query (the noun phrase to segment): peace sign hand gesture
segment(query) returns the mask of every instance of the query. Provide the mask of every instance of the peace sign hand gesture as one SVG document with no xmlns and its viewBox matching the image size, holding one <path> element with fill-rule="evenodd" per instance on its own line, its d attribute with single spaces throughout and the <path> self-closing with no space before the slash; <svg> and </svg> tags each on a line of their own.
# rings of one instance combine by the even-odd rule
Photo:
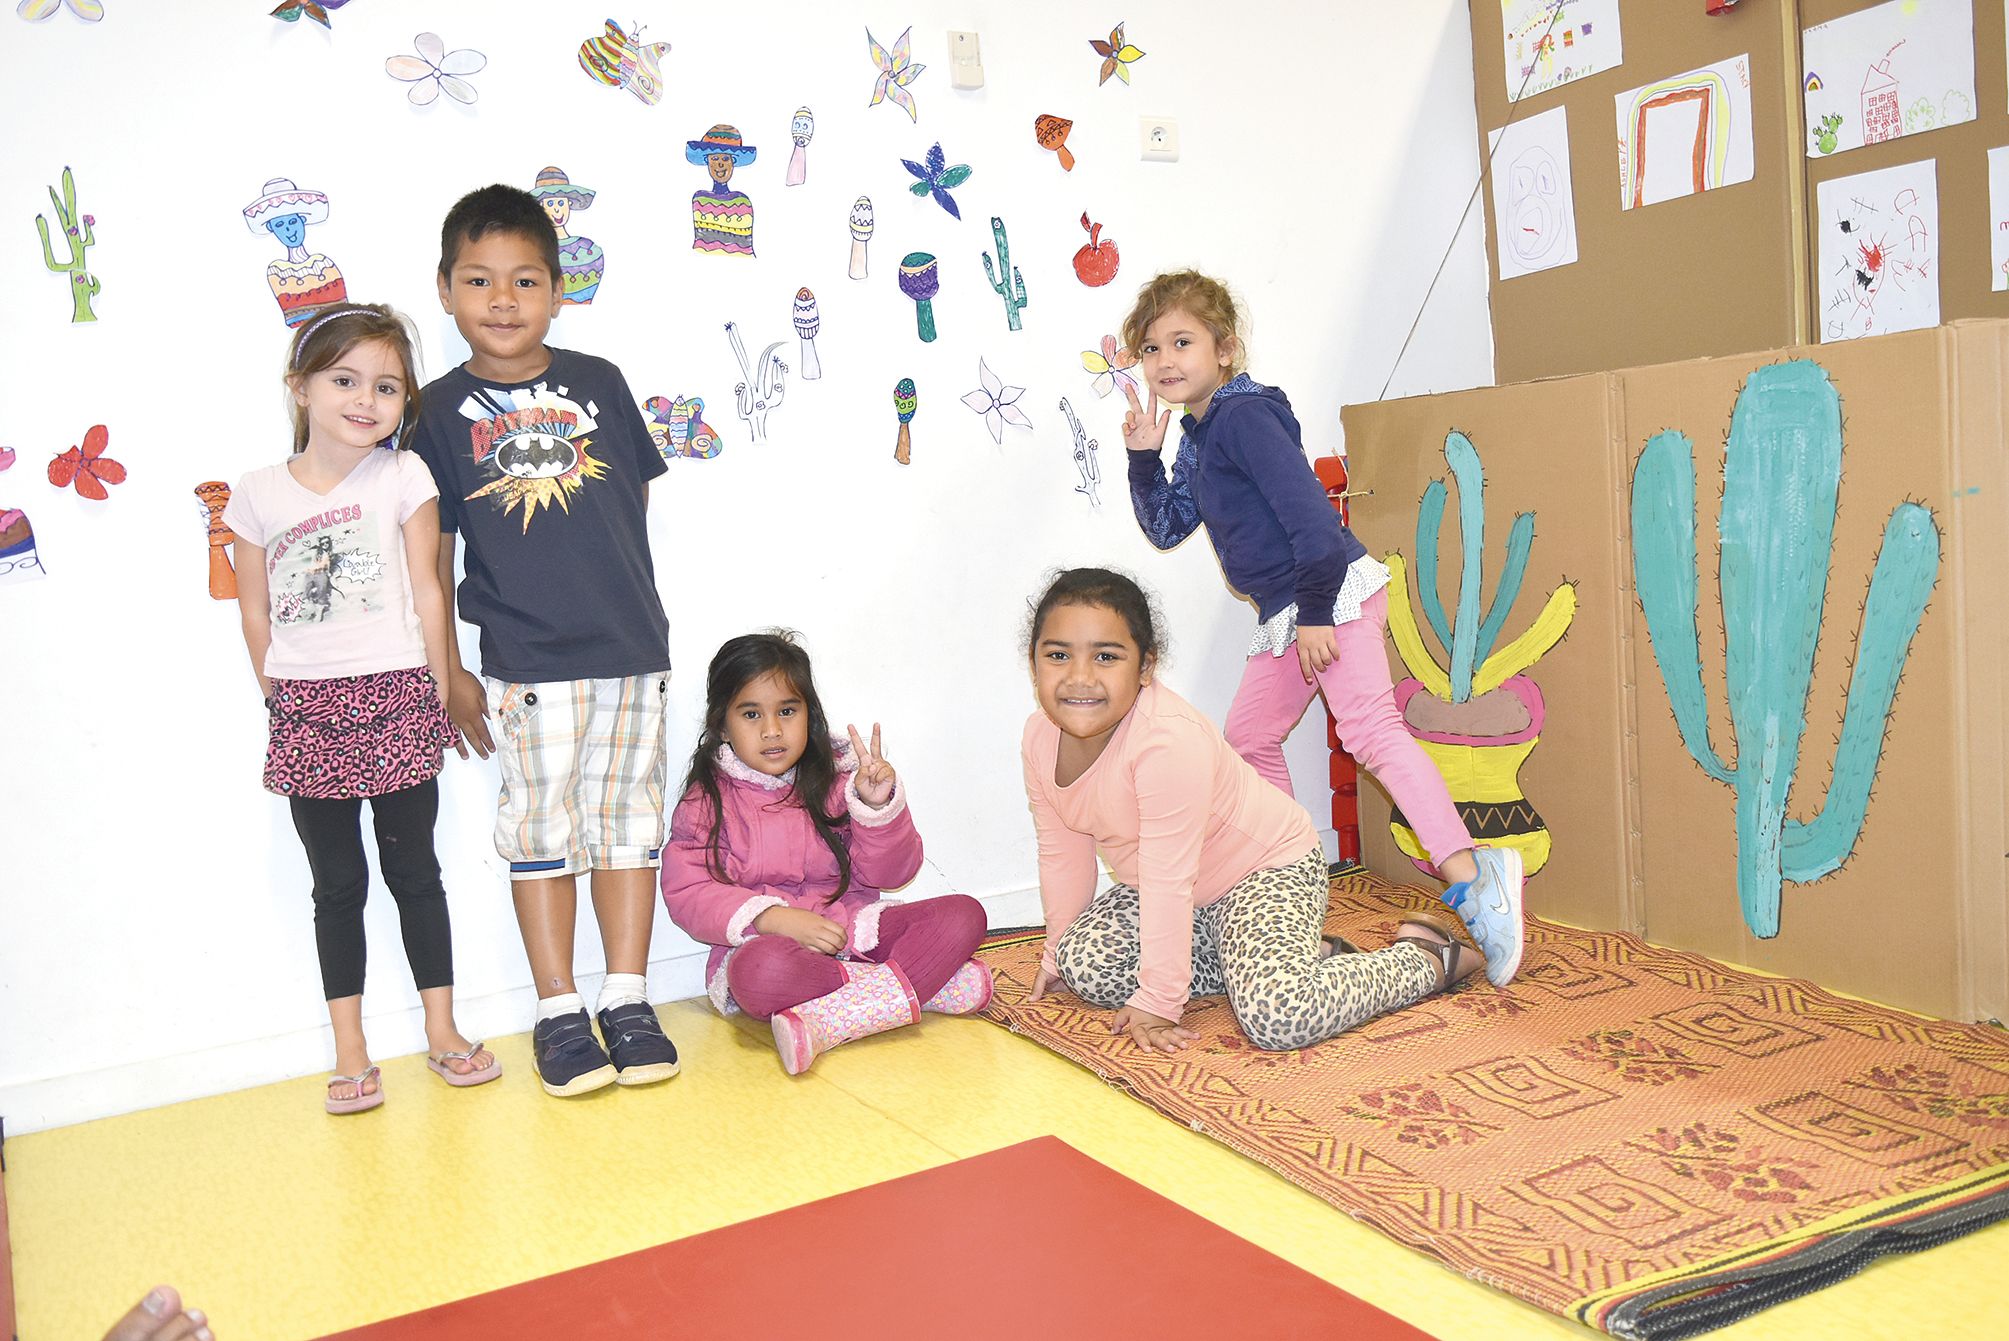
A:
<svg viewBox="0 0 2009 1341">
<path fill-rule="evenodd" d="M 897 777 L 894 767 L 882 757 L 881 730 L 879 723 L 873 723 L 869 749 L 855 725 L 846 725 L 857 765 L 854 781 L 855 789 L 861 801 L 872 809 L 881 809 L 890 801 Z"/>
<path fill-rule="evenodd" d="M 1160 412 L 1158 399 L 1155 390 L 1150 394 L 1148 411 L 1140 401 L 1135 386 L 1126 381 L 1123 388 L 1130 407 L 1123 420 L 1124 445 L 1128 451 L 1156 454 L 1161 452 L 1171 418 L 1170 408 Z"/>
</svg>

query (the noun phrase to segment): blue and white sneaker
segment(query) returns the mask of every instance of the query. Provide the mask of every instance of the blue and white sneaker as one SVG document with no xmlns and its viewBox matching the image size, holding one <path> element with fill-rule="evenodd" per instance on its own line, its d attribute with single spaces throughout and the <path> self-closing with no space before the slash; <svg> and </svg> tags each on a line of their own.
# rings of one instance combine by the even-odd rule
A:
<svg viewBox="0 0 2009 1341">
<path fill-rule="evenodd" d="M 1494 986 L 1504 986 L 1515 977 L 1522 958 L 1525 930 L 1523 906 L 1523 861 L 1519 852 L 1510 848 L 1480 847 L 1472 851 L 1479 875 L 1472 881 L 1456 907 L 1485 957 L 1485 974 Z"/>
</svg>

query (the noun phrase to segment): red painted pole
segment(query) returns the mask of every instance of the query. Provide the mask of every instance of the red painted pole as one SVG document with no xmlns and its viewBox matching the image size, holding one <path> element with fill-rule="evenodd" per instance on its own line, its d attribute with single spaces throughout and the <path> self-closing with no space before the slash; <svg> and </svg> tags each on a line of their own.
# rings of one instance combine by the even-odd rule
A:
<svg viewBox="0 0 2009 1341">
<path fill-rule="evenodd" d="M 1326 725 L 1330 753 L 1329 776 L 1333 793 L 1332 818 L 1340 860 L 1358 863 L 1362 858 L 1358 800 L 1358 771 L 1356 761 L 1341 747 L 1332 717 L 1328 711 Z M 1314 469 L 1343 525 L 1349 520 L 1346 499 L 1347 472 L 1344 459 L 1337 456 L 1321 456 L 1313 462 Z"/>
</svg>

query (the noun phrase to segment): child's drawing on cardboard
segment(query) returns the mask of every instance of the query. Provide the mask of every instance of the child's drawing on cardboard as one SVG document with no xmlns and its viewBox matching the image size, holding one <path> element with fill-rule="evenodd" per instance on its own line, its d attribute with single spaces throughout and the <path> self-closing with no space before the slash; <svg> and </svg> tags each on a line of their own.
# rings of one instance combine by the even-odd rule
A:
<svg viewBox="0 0 2009 1341">
<path fill-rule="evenodd" d="M 1414 556 L 1416 595 L 1429 626 L 1447 655 L 1448 667 L 1427 648 L 1411 607 L 1405 564 L 1400 554 L 1389 554 L 1388 627 L 1409 676 L 1396 687 L 1395 700 L 1407 728 L 1442 773 L 1465 824 L 1477 841 L 1516 848 L 1529 875 L 1539 870 L 1550 855 L 1552 838 L 1539 813 L 1521 791 L 1517 774 L 1539 741 L 1547 710 L 1539 686 L 1525 673 L 1567 633 L 1578 605 L 1575 585 L 1562 581 L 1524 634 L 1495 650 L 1522 585 L 1534 541 L 1535 513 L 1523 512 L 1514 517 L 1491 604 L 1482 615 L 1485 532 L 1484 473 L 1478 451 L 1467 435 L 1454 431 L 1447 435 L 1443 451 L 1457 487 L 1461 564 L 1455 613 L 1447 613 L 1438 590 L 1439 538 L 1449 493 L 1442 479 L 1431 481 L 1419 505 Z M 1389 824 L 1396 843 L 1421 869 L 1432 871 L 1426 850 L 1398 809 Z"/>
<path fill-rule="evenodd" d="M 1501 0 L 1503 29 L 1505 89 L 1510 100 L 1530 96 L 1616 67 L 1624 61 L 1619 0 Z"/>
<path fill-rule="evenodd" d="M 285 256 L 268 264 L 266 277 L 286 326 L 296 327 L 308 320 L 316 309 L 347 300 L 346 284 L 340 268 L 326 256 L 304 247 L 307 227 L 327 220 L 330 200 L 323 192 L 300 189 L 291 179 L 281 177 L 266 181 L 259 198 L 243 208 L 242 214 L 252 234 L 269 233 L 285 250 Z"/>
<path fill-rule="evenodd" d="M 591 238 L 575 235 L 569 230 L 573 212 L 589 208 L 597 194 L 594 190 L 574 185 L 560 167 L 552 165 L 540 171 L 531 190 L 549 217 L 558 236 L 561 267 L 561 304 L 582 305 L 591 303 L 604 276 L 605 265 L 603 249 Z"/>
<path fill-rule="evenodd" d="M 1742 55 L 1652 83 L 1615 96 L 1622 209 L 1628 210 L 1751 180 L 1754 173 L 1752 101 L 1748 55 Z"/>
<path fill-rule="evenodd" d="M 0 585 L 46 576 L 39 556 L 32 526 L 26 514 L 20 510 L 0 505 Z"/>
<path fill-rule="evenodd" d="M 744 192 L 730 189 L 729 184 L 736 168 L 754 162 L 758 150 L 743 144 L 737 127 L 725 124 L 714 125 L 701 139 L 687 142 L 686 157 L 689 163 L 708 168 L 712 185 L 692 195 L 693 249 L 706 253 L 754 257 L 754 218 L 752 202 Z"/>
<path fill-rule="evenodd" d="M 1724 449 L 1720 514 L 1713 528 L 1697 509 L 1698 484 L 1692 443 L 1685 433 L 1665 429 L 1649 439 L 1637 462 L 1632 487 L 1633 572 L 1654 656 L 1682 743 L 1704 774 L 1732 789 L 1737 840 L 1737 889 L 1745 924 L 1758 937 L 1779 934 L 1783 883 L 1810 883 L 1844 866 L 1863 831 L 1898 685 L 1938 575 L 1942 539 L 1930 508 L 1907 500 L 1891 510 L 1864 600 L 1827 792 L 1811 818 L 1799 819 L 1812 802 L 1812 780 L 1799 776 L 1800 753 L 1831 568 L 1844 443 L 1840 398 L 1820 365 L 1800 359 L 1755 369 L 1738 395 Z M 1717 550 L 1728 716 L 1737 746 L 1734 762 L 1716 751 L 1701 661 L 1699 624 L 1707 609 L 1699 585 L 1698 552 L 1706 535 Z"/>
<path fill-rule="evenodd" d="M 607 19 L 604 34 L 583 41 L 578 50 L 579 64 L 587 75 L 601 84 L 625 89 L 645 105 L 656 105 L 665 93 L 665 83 L 661 68 L 662 59 L 669 54 L 672 45 L 666 42 L 644 43 L 640 24 L 631 35 L 614 19 Z"/>
<path fill-rule="evenodd" d="M 1873 172 L 1821 182 L 1818 187 L 1820 340 L 1826 342 L 1935 326 L 1939 321 L 1939 227 L 1934 160 L 1928 159 Z"/>
<path fill-rule="evenodd" d="M 1809 157 L 1818 157 L 1970 120 L 1975 118 L 1975 51 L 1971 0 L 1893 0 L 1804 30 L 1802 50 Z"/>
</svg>

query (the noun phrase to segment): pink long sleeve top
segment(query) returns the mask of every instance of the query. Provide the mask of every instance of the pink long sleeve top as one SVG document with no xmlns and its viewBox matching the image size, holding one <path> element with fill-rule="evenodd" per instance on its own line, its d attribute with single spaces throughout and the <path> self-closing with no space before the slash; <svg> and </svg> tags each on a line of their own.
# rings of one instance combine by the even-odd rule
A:
<svg viewBox="0 0 2009 1341">
<path fill-rule="evenodd" d="M 779 906 L 801 907 L 837 922 L 846 932 L 846 957 L 876 949 L 882 890 L 908 884 L 920 870 L 923 846 L 906 805 L 905 785 L 897 783 L 885 806 L 874 811 L 857 796 L 854 761 L 849 741 L 835 741 L 840 777 L 824 812 L 841 814 L 837 831 L 853 863 L 849 888 L 840 896 L 838 862 L 793 794 L 794 769 L 777 778 L 747 767 L 725 744 L 720 747 L 719 785 L 724 816 L 719 842 L 726 879 L 720 881 L 709 868 L 707 843 L 711 828 L 711 804 L 695 786 L 675 806 L 661 863 L 660 888 L 670 919 L 689 936 L 712 946 L 705 973 L 709 997 L 723 1013 L 736 1009 L 726 988 L 725 963 L 732 950 L 757 935 L 752 926 L 762 911 Z"/>
<path fill-rule="evenodd" d="M 1212 722 L 1160 682 L 1146 685 L 1094 764 L 1067 787 L 1055 782 L 1060 730 L 1040 711 L 1028 718 L 1022 741 L 1025 786 L 1037 833 L 1041 892 L 1047 927 L 1042 966 L 1057 974 L 1054 947 L 1096 893 L 1098 849 L 1116 880 L 1139 890 L 1142 943 L 1138 990 L 1126 1004 L 1177 1021 L 1190 995 L 1192 912 L 1219 899 L 1254 871 L 1291 864 L 1320 845 L 1316 829 L 1300 804 L 1265 781 L 1235 753 Z"/>
</svg>

